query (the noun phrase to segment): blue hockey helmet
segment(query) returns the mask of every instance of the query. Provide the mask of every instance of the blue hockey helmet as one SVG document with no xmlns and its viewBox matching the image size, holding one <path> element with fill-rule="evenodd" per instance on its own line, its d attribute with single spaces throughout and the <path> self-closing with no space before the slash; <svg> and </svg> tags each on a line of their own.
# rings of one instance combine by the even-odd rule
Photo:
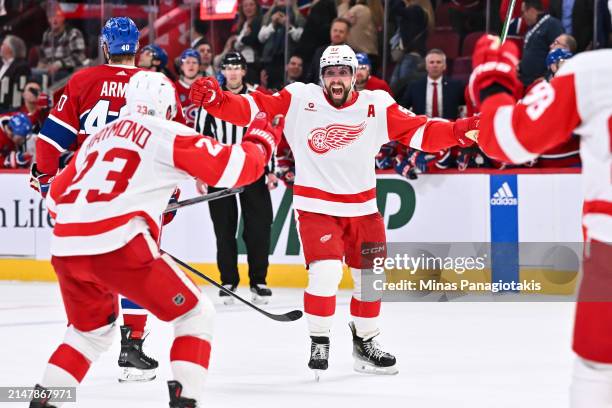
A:
<svg viewBox="0 0 612 408">
<path fill-rule="evenodd" d="M 161 61 L 160 62 L 160 68 L 164 68 L 166 65 L 168 61 L 168 55 L 164 49 L 158 45 L 156 44 L 150 44 L 144 47 L 143 47 L 141 51 L 150 51 L 153 55 L 153 59 Z"/>
<path fill-rule="evenodd" d="M 102 29 L 100 41 L 100 45 L 107 44 L 109 55 L 135 55 L 137 51 L 139 37 L 140 33 L 135 23 L 128 17 L 113 17 L 108 20 Z"/>
<path fill-rule="evenodd" d="M 549 69 L 552 64 L 565 60 L 569 59 L 573 57 L 573 54 L 569 51 L 560 47 L 549 52 L 546 58 L 546 64 Z"/>
<path fill-rule="evenodd" d="M 201 64 L 201 60 L 200 53 L 196 50 L 192 48 L 188 48 L 184 50 L 180 56 L 180 60 L 181 64 L 186 58 L 190 57 L 195 58 L 198 62 L 198 64 Z"/>
<path fill-rule="evenodd" d="M 365 53 L 360 52 L 355 54 L 357 59 L 358 65 L 359 66 L 366 65 L 371 67 L 371 62 L 367 54 Z"/>
<path fill-rule="evenodd" d="M 28 136 L 32 130 L 32 123 L 28 116 L 21 112 L 17 113 L 10 118 L 8 122 L 8 127 L 10 128 L 14 135 L 24 137 Z"/>
</svg>

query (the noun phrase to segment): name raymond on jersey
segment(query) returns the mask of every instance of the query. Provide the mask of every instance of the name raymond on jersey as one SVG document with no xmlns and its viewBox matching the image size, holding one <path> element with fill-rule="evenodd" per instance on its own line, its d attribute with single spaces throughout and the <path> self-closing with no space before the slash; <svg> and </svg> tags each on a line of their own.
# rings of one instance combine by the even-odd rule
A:
<svg viewBox="0 0 612 408">
<path fill-rule="evenodd" d="M 86 149 L 87 150 L 91 149 L 94 145 L 110 137 L 117 137 L 129 139 L 136 145 L 141 148 L 144 149 L 148 141 L 151 134 L 151 131 L 144 126 L 128 119 L 121 120 L 118 120 L 107 126 L 97 133 L 89 137 Z"/>
<path fill-rule="evenodd" d="M 104 81 L 102 87 L 100 94 L 100 96 L 114 97 L 125 98 L 125 94 L 127 89 L 128 83 L 126 82 Z"/>
</svg>

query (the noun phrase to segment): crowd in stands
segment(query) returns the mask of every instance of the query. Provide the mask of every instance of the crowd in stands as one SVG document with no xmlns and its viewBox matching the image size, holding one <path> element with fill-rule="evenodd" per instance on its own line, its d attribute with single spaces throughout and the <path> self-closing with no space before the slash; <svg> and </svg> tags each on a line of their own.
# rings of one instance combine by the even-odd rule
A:
<svg viewBox="0 0 612 408">
<path fill-rule="evenodd" d="M 224 45 L 216 51 L 206 22 L 198 19 L 193 22 L 191 47 L 172 62 L 161 45 L 141 43 L 138 66 L 163 72 L 182 89 L 182 99 L 187 119 L 195 124 L 194 109 L 187 100 L 189 86 L 199 76 L 215 76 L 224 82 L 222 62 L 227 54 L 239 53 L 246 63 L 244 81 L 253 91 L 272 92 L 296 81 L 319 83 L 319 58 L 327 45 L 348 44 L 357 52 L 359 63 L 356 85 L 358 90 L 386 90 L 401 105 L 417 114 L 450 120 L 477 113 L 466 90 L 471 68 L 471 56 L 475 43 L 488 26 L 491 32 L 498 33 L 512 2 L 508 0 L 491 0 L 488 9 L 486 0 L 387 0 L 387 23 L 383 0 L 315 0 L 306 7 L 298 7 L 298 0 L 240 0 L 237 15 L 229 31 L 224 33 Z M 2 28 L 0 79 L 0 134 L 0 167 L 28 167 L 33 138 L 50 109 L 51 101 L 45 92 L 49 86 L 67 77 L 80 68 L 97 63 L 90 45 L 96 41 L 68 22 L 58 2 L 46 7 L 46 29 L 33 40 L 31 33 L 19 35 L 7 28 L 0 2 L 0 24 Z M 518 74 L 527 92 L 553 77 L 562 63 L 577 53 L 612 45 L 610 2 L 603 0 L 516 0 L 509 27 L 508 40 L 515 42 L 522 51 Z M 379 169 L 393 169 L 406 177 L 415 178 L 417 174 L 453 168 L 485 167 L 502 168 L 506 166 L 488 159 L 476 147 L 427 154 L 392 144 L 382 148 L 375 162 Z M 528 165 L 539 167 L 580 167 L 577 138 L 573 138 L 563 147 Z M 20 120 L 30 123 L 16 131 L 11 118 L 21 112 Z M 383 46 L 387 46 L 388 60 L 383 62 Z M 595 10 L 599 13 L 595 27 L 593 16 Z M 19 135 L 24 129 L 30 129 L 27 135 Z M 386 23 L 388 38 L 384 37 Z M 38 25 L 32 32 L 42 30 Z"/>
</svg>

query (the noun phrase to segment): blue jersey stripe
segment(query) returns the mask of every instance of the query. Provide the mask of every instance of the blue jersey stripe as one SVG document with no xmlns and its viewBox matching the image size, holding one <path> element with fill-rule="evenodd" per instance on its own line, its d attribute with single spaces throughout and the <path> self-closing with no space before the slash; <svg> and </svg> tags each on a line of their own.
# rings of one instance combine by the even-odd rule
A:
<svg viewBox="0 0 612 408">
<path fill-rule="evenodd" d="M 61 148 L 68 149 L 76 140 L 76 134 L 70 130 L 59 123 L 54 121 L 50 116 L 44 123 L 40 133 L 42 135 L 49 139 L 50 139 L 57 143 Z"/>
</svg>

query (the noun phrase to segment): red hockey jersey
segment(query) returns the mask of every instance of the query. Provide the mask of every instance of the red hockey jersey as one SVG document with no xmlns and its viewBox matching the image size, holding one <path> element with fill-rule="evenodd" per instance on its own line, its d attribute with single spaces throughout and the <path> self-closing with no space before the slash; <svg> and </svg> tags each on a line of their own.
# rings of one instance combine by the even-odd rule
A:
<svg viewBox="0 0 612 408">
<path fill-rule="evenodd" d="M 58 160 L 61 153 L 66 150 L 76 150 L 88 135 L 95 133 L 107 124 L 115 120 L 122 114 L 125 107 L 125 93 L 129 80 L 140 68 L 124 65 L 114 65 L 107 64 L 84 69 L 74 74 L 68 82 L 62 95 L 56 103 L 44 124 L 39 134 L 36 146 L 36 159 L 38 170 L 43 173 L 53 175 L 58 171 Z M 179 109 L 176 121 L 184 123 L 183 110 Z"/>
</svg>

